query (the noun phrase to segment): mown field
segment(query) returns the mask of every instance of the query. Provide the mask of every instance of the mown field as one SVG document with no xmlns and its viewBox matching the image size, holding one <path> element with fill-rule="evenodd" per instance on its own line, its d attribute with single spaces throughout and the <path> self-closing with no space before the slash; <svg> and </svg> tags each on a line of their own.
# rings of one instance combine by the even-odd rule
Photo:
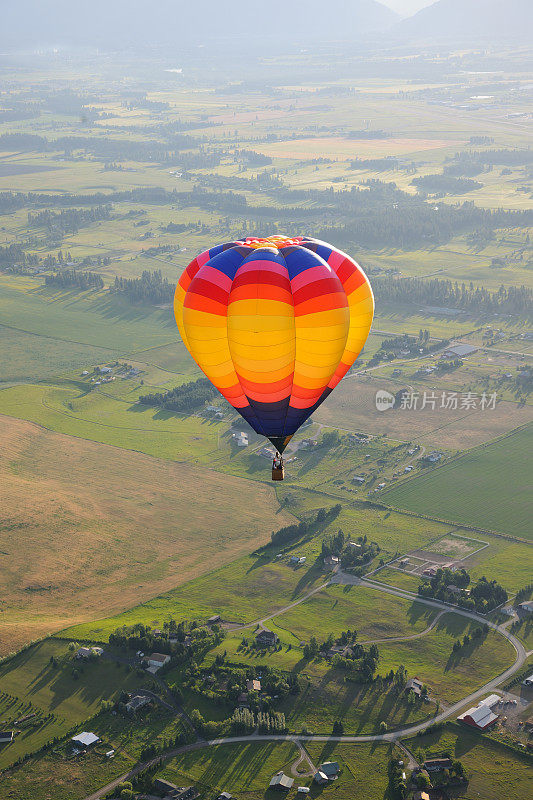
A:
<svg viewBox="0 0 533 800">
<path fill-rule="evenodd" d="M 527 539 L 531 539 L 531 506 L 527 472 L 524 468 L 530 455 L 533 438 L 533 428 L 529 426 L 511 434 L 495 442 L 466 454 L 450 463 L 383 493 L 383 500 L 391 505 L 457 522 L 497 531 Z"/>
<path fill-rule="evenodd" d="M 1 636 L 4 653 L 41 634 L 128 608 L 236 558 L 268 540 L 271 530 L 291 522 L 291 515 L 280 509 L 272 488 L 200 468 L 192 464 L 179 464 L 50 432 L 33 424 L 0 416 L 2 447 L 0 469 L 3 493 L 0 536 L 3 566 Z"/>
<path fill-rule="evenodd" d="M 468 787 L 455 796 L 463 800 L 503 800 L 523 800 L 533 793 L 533 761 L 529 755 L 519 753 L 485 736 L 454 723 L 447 723 L 443 730 L 433 733 L 428 733 L 405 741 L 406 745 L 416 753 L 420 749 L 427 758 L 436 757 L 448 752 L 452 758 L 459 759 L 464 765 L 469 782 Z"/>
</svg>

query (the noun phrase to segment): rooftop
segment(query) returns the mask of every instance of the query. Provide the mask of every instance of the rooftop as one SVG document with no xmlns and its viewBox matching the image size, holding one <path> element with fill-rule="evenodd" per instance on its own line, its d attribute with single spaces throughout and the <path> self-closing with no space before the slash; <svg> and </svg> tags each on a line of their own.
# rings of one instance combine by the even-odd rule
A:
<svg viewBox="0 0 533 800">
<path fill-rule="evenodd" d="M 71 738 L 71 741 L 77 744 L 80 744 L 84 746 L 90 746 L 100 741 L 98 736 L 91 732 L 83 732 Z"/>
<path fill-rule="evenodd" d="M 290 789 L 294 783 L 294 779 L 286 775 L 282 772 L 277 772 L 272 778 L 269 785 L 271 787 L 277 787 L 286 789 Z"/>
</svg>

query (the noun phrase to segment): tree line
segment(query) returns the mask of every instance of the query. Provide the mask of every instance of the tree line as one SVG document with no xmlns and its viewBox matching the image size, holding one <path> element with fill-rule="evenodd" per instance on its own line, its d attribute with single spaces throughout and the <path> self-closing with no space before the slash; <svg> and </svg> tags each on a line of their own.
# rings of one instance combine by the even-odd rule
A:
<svg viewBox="0 0 533 800">
<path fill-rule="evenodd" d="M 464 194 L 482 188 L 482 184 L 467 177 L 458 177 L 448 174 L 431 174 L 414 178 L 411 182 L 419 191 L 432 194 L 444 195 L 445 194 Z"/>
<path fill-rule="evenodd" d="M 271 543 L 280 546 L 299 540 L 308 535 L 311 535 L 326 527 L 337 517 L 341 510 L 341 505 L 337 504 L 329 509 L 321 508 L 307 519 L 297 524 L 288 525 L 281 528 L 271 534 Z"/>
<path fill-rule="evenodd" d="M 504 313 L 531 316 L 532 312 L 533 291 L 527 287 L 502 286 L 496 291 L 491 291 L 483 287 L 476 287 L 455 281 L 437 278 L 425 279 L 414 277 L 397 278 L 389 276 L 378 276 L 373 279 L 373 288 L 378 302 L 423 305 L 454 308 L 477 313 Z"/>
<path fill-rule="evenodd" d="M 217 395 L 217 391 L 207 378 L 199 378 L 198 380 L 186 383 L 167 392 L 163 393 L 153 393 L 139 397 L 139 402 L 145 405 L 154 406 L 177 412 L 188 413 L 195 410 Z"/>
<path fill-rule="evenodd" d="M 92 288 L 101 289 L 105 286 L 102 277 L 96 273 L 88 271 L 82 272 L 71 269 L 67 269 L 60 272 L 45 276 L 45 285 L 50 286 L 58 286 L 62 288 L 67 288 L 74 287 L 84 290 Z"/>
<path fill-rule="evenodd" d="M 111 291 L 118 294 L 125 295 L 130 301 L 135 302 L 159 304 L 171 303 L 173 299 L 175 288 L 166 278 L 163 278 L 160 270 L 156 270 L 152 272 L 145 270 L 140 278 L 125 278 L 116 276 Z"/>
<path fill-rule="evenodd" d="M 105 204 L 86 209 L 72 208 L 67 209 L 56 212 L 49 210 L 44 210 L 36 213 L 28 212 L 28 225 L 35 227 L 46 227 L 51 231 L 55 229 L 63 233 L 77 233 L 80 227 L 84 227 L 92 224 L 92 223 L 110 219 L 112 207 L 110 204 Z"/>
</svg>

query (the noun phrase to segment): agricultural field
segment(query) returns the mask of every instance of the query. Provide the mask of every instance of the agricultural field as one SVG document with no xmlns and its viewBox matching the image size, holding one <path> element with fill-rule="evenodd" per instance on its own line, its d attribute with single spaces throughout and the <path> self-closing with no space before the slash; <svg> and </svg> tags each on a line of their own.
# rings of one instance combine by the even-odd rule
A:
<svg viewBox="0 0 533 800">
<path fill-rule="evenodd" d="M 474 731 L 469 730 L 454 723 L 447 723 L 443 729 L 435 733 L 428 733 L 405 741 L 406 746 L 416 752 L 421 749 L 427 758 L 438 757 L 444 753 L 449 753 L 452 758 L 459 759 L 464 765 L 469 782 L 468 787 L 457 796 L 462 800 L 477 800 L 480 796 L 487 800 L 499 800 L 504 797 L 508 800 L 522 800 L 530 795 L 533 788 L 533 767 L 530 756 L 518 752 Z"/>
<path fill-rule="evenodd" d="M 476 449 L 424 475 L 414 478 L 382 494 L 385 502 L 417 513 L 430 514 L 437 517 L 526 539 L 531 537 L 530 521 L 531 513 L 524 469 L 531 450 L 533 430 L 529 425 L 481 448 Z"/>
<path fill-rule="evenodd" d="M 272 488 L 190 465 L 163 461 L 136 453 L 54 433 L 36 425 L 1 416 L 0 427 L 3 445 L 0 461 L 3 491 L 1 547 L 4 574 L 0 626 L 3 653 L 50 631 L 126 609 L 234 559 L 268 540 L 271 530 L 291 521 L 291 514 L 280 510 Z M 185 517 L 178 511 L 189 505 L 193 493 L 196 501 Z M 247 498 L 245 514 L 234 498 Z"/>
<path fill-rule="evenodd" d="M 434 381 L 415 388 L 419 397 L 416 408 L 395 408 L 384 411 L 376 409 L 376 393 L 382 389 L 394 395 L 412 381 L 404 375 L 401 380 L 384 379 L 369 373 L 347 377 L 315 414 L 313 418 L 326 425 L 334 425 L 344 430 L 363 431 L 376 435 L 383 435 L 394 441 L 417 442 L 429 449 L 442 448 L 453 452 L 485 443 L 533 420 L 533 409 L 529 406 L 521 406 L 515 402 L 499 401 L 494 408 L 481 408 L 478 401 L 476 408 L 461 408 L 459 400 L 457 410 L 440 407 L 442 390 L 438 392 Z M 436 395 L 435 408 L 428 401 L 423 408 L 423 390 Z M 448 387 L 446 391 L 462 391 L 458 386 Z M 405 364 L 400 362 L 397 366 L 406 369 Z M 410 370 L 411 374 L 416 369 L 414 364 Z"/>
<path fill-rule="evenodd" d="M 4 326 L 45 337 L 104 349 L 100 361 L 106 360 L 108 352 L 131 354 L 137 350 L 172 343 L 179 339 L 170 311 L 149 307 L 133 307 L 118 297 L 94 291 L 79 292 L 63 291 L 42 286 L 42 282 L 30 277 L 7 276 L 0 273 L 0 315 Z M 91 362 L 83 360 L 79 366 Z"/>
</svg>

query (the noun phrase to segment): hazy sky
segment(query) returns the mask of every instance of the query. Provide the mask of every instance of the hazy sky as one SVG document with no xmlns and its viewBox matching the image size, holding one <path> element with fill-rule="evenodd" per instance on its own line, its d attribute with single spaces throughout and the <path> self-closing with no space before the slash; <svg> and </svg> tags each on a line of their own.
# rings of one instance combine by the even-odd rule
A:
<svg viewBox="0 0 533 800">
<path fill-rule="evenodd" d="M 437 1 L 435 0 L 379 0 L 385 5 L 397 12 L 403 15 L 407 15 L 412 14 L 424 7 L 428 6 Z"/>
</svg>

